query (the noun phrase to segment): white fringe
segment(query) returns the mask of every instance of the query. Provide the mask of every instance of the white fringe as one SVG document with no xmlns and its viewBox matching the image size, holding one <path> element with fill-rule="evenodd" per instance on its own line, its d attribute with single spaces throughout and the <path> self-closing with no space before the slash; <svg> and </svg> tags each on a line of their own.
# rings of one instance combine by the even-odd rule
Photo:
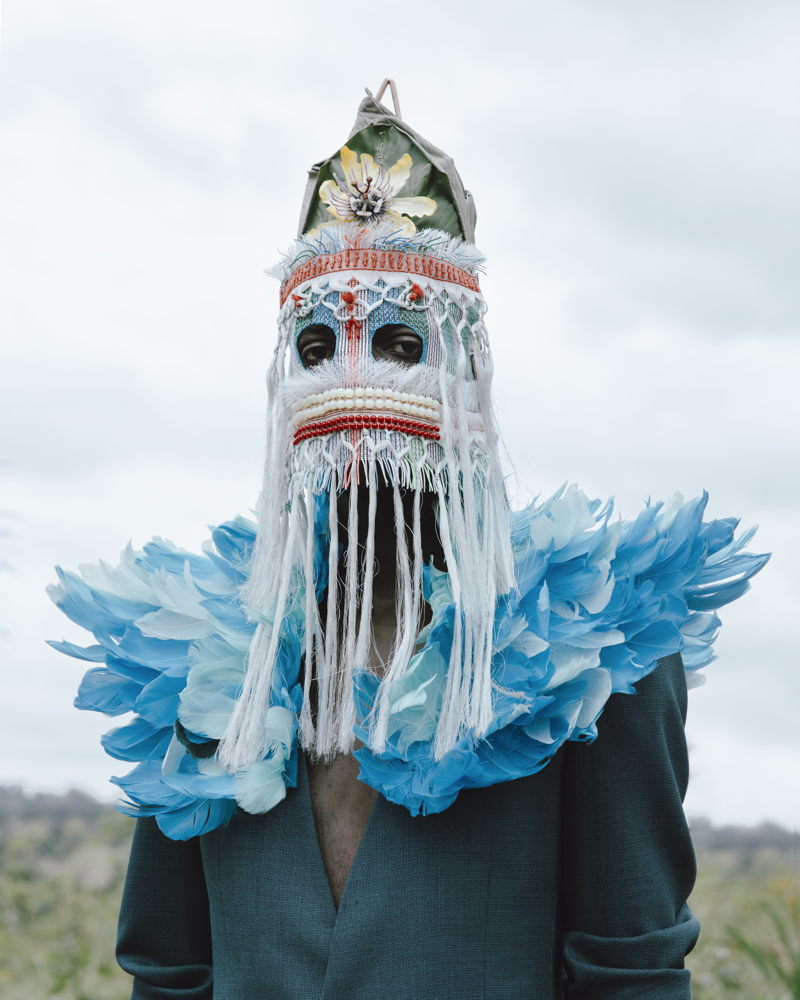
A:
<svg viewBox="0 0 800 1000">
<path fill-rule="evenodd" d="M 403 675 L 413 652 L 421 611 L 421 580 L 412 579 L 412 570 L 409 556 L 404 509 L 399 485 L 395 482 L 392 487 L 393 497 L 394 527 L 396 542 L 396 571 L 395 604 L 396 630 L 388 667 L 385 673 L 378 691 L 377 710 L 372 721 L 371 745 L 376 752 L 381 752 L 385 746 L 390 708 L 392 687 Z M 421 561 L 414 552 L 414 569 L 421 574 Z"/>
<path fill-rule="evenodd" d="M 369 457 L 367 473 L 368 499 L 368 522 L 364 553 L 363 573 L 363 587 L 361 595 L 361 607 L 358 636 L 354 661 L 354 669 L 360 671 L 369 669 L 369 659 L 373 633 L 372 620 L 373 598 L 373 583 L 375 567 L 375 542 L 377 495 L 378 488 L 375 455 L 372 451 Z"/>
<path fill-rule="evenodd" d="M 319 612 L 316 597 L 316 587 L 308 585 L 308 581 L 314 581 L 314 552 L 315 530 L 313 500 L 306 508 L 306 536 L 304 570 L 305 590 L 305 641 L 303 703 L 301 710 L 299 724 L 301 742 L 305 745 L 314 744 L 314 726 L 311 708 L 311 694 L 312 666 L 316 658 L 316 651 L 322 648 L 321 642 Z"/>
<path fill-rule="evenodd" d="M 338 591 L 338 507 L 337 503 L 338 477 L 334 476 L 329 501 L 329 521 L 328 582 L 326 616 L 324 658 L 321 666 L 317 661 L 310 667 L 316 671 L 318 696 L 317 707 L 317 737 L 313 747 L 320 756 L 326 759 L 333 755 L 335 723 L 332 717 L 333 695 L 337 680 L 336 676 L 339 664 Z"/>
<path fill-rule="evenodd" d="M 223 767 L 233 772 L 261 758 L 266 749 L 265 721 L 283 616 L 291 598 L 304 600 L 305 652 L 304 702 L 300 717 L 300 741 L 305 750 L 324 759 L 353 751 L 355 714 L 353 673 L 370 669 L 377 493 L 380 478 L 392 488 L 397 561 L 395 642 L 368 722 L 371 748 L 380 753 L 388 735 L 393 688 L 404 675 L 414 653 L 422 611 L 422 570 L 421 491 L 432 491 L 437 499 L 438 530 L 447 566 L 455 609 L 453 641 L 432 752 L 439 759 L 462 738 L 479 739 L 493 718 L 491 665 L 493 625 L 497 595 L 514 587 L 508 507 L 497 451 L 498 438 L 490 397 L 491 366 L 482 319 L 470 329 L 463 309 L 453 337 L 441 337 L 443 356 L 438 372 L 429 367 L 402 368 L 389 362 L 366 362 L 357 377 L 365 385 L 387 385 L 438 397 L 442 410 L 441 441 L 426 440 L 391 431 L 340 432 L 291 445 L 291 403 L 329 386 L 352 384 L 353 370 L 333 361 L 287 376 L 285 370 L 291 325 L 286 323 L 269 372 L 268 439 L 257 537 L 244 598 L 249 615 L 259 623 L 250 648 L 245 682 L 218 754 Z M 314 507 L 316 495 L 329 496 L 328 600 L 324 630 L 316 604 L 314 570 Z M 348 490 L 342 601 L 339 592 L 339 493 Z M 363 481 L 368 493 L 366 540 L 360 552 L 358 486 Z M 413 490 L 410 552 L 401 491 Z M 433 322 L 454 322 L 445 302 L 437 301 Z M 470 333 L 476 379 L 466 379 L 470 359 L 463 342 Z M 316 723 L 310 709 L 312 684 L 316 683 L 317 704 Z"/>
<path fill-rule="evenodd" d="M 261 758 L 267 745 L 266 712 L 270 697 L 273 669 L 280 639 L 280 625 L 283 619 L 295 562 L 295 545 L 302 514 L 300 506 L 295 504 L 288 519 L 288 532 L 285 555 L 278 578 L 277 592 L 272 616 L 259 622 L 248 655 L 249 660 L 272 665 L 270 670 L 248 670 L 242 692 L 236 704 L 227 730 L 219 745 L 219 756 L 225 767 L 232 771 L 241 769 Z M 236 734 L 236 739 L 232 740 L 229 734 Z"/>
<path fill-rule="evenodd" d="M 383 221 L 375 223 L 331 223 L 320 227 L 313 233 L 307 233 L 300 237 L 282 254 L 279 262 L 266 272 L 282 281 L 305 262 L 318 256 L 356 248 L 369 248 L 434 256 L 474 274 L 484 270 L 485 257 L 473 244 L 440 230 L 427 228 L 408 234 L 392 222 Z"/>
</svg>

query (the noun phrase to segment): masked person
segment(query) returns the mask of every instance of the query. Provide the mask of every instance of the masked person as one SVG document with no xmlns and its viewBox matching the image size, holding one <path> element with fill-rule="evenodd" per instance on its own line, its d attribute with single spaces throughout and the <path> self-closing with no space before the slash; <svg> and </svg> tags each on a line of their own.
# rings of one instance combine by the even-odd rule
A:
<svg viewBox="0 0 800 1000">
<path fill-rule="evenodd" d="M 137 823 L 120 920 L 118 960 L 133 976 L 136 998 L 211 998 L 217 1000 L 427 998 L 689 998 L 685 960 L 699 927 L 686 902 L 695 879 L 694 854 L 681 805 L 688 778 L 684 727 L 687 685 L 711 659 L 717 609 L 743 593 L 767 557 L 747 553 L 731 519 L 702 522 L 706 499 L 651 504 L 629 522 L 572 486 L 514 513 L 506 498 L 491 399 L 492 367 L 479 282 L 483 261 L 474 244 L 475 210 L 451 161 L 378 100 L 365 98 L 347 144 L 311 171 L 297 240 L 282 260 L 277 346 L 268 377 L 268 441 L 257 525 L 242 516 L 218 526 L 200 556 L 158 538 L 118 564 L 63 573 L 50 594 L 68 616 L 94 633 L 95 645 L 52 644 L 70 655 L 97 662 L 80 684 L 77 707 L 135 718 L 102 739 L 110 756 L 138 764 L 117 782 Z"/>
</svg>

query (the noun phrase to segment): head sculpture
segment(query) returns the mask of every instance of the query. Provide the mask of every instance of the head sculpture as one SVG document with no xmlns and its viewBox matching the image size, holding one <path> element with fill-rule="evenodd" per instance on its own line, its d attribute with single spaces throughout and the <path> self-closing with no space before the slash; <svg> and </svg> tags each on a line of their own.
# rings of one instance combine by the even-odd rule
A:
<svg viewBox="0 0 800 1000">
<path fill-rule="evenodd" d="M 353 680 L 370 668 L 376 532 L 393 532 L 396 546 L 396 637 L 367 720 L 372 750 L 382 751 L 393 686 L 415 656 L 423 605 L 422 498 L 432 499 L 455 608 L 452 640 L 434 747 L 441 758 L 467 732 L 479 737 L 492 720 L 491 653 L 496 600 L 514 586 L 508 507 L 498 457 L 498 439 L 491 404 L 492 367 L 478 278 L 483 260 L 473 244 L 475 209 L 451 161 L 370 95 L 362 103 L 346 146 L 311 170 L 297 239 L 276 270 L 281 280 L 277 344 L 268 377 L 268 437 L 257 536 L 245 598 L 248 613 L 258 624 L 249 651 L 245 683 L 220 749 L 220 760 L 232 771 L 259 759 L 266 748 L 265 715 L 291 609 L 300 626 L 305 665 L 299 739 L 302 747 L 323 759 L 353 749 L 357 714 Z M 390 492 L 392 521 L 376 523 L 378 491 Z M 316 714 L 311 713 L 311 682 L 316 684 Z"/>
</svg>

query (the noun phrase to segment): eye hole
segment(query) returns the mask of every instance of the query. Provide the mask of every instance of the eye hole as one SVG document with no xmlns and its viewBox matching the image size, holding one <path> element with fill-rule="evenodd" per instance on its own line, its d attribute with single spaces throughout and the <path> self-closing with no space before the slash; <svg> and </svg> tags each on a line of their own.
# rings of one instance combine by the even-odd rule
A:
<svg viewBox="0 0 800 1000">
<path fill-rule="evenodd" d="M 423 352 L 423 342 L 421 337 L 408 326 L 401 324 L 386 324 L 378 329 L 373 336 L 372 347 L 373 356 L 377 359 L 391 360 L 410 365 L 418 363 L 421 359 Z"/>
<path fill-rule="evenodd" d="M 324 324 L 312 324 L 303 329 L 297 340 L 297 349 L 303 368 L 311 368 L 334 356 L 336 345 L 336 337 L 334 331 L 328 326 Z"/>
</svg>

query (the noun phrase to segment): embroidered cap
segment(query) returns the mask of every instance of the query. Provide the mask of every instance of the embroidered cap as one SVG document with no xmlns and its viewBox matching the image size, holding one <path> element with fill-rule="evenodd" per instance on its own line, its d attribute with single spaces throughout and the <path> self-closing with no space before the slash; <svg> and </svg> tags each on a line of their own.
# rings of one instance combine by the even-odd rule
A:
<svg viewBox="0 0 800 1000">
<path fill-rule="evenodd" d="M 369 90 L 359 107 L 355 123 L 344 146 L 334 154 L 311 168 L 301 211 L 298 234 L 302 235 L 323 225 L 339 222 L 393 222 L 406 233 L 431 228 L 474 243 L 476 210 L 470 193 L 466 190 L 451 158 L 421 136 L 401 119 L 393 81 L 385 80 L 374 97 Z M 395 107 L 394 113 L 379 101 L 387 85 L 391 86 Z"/>
</svg>

